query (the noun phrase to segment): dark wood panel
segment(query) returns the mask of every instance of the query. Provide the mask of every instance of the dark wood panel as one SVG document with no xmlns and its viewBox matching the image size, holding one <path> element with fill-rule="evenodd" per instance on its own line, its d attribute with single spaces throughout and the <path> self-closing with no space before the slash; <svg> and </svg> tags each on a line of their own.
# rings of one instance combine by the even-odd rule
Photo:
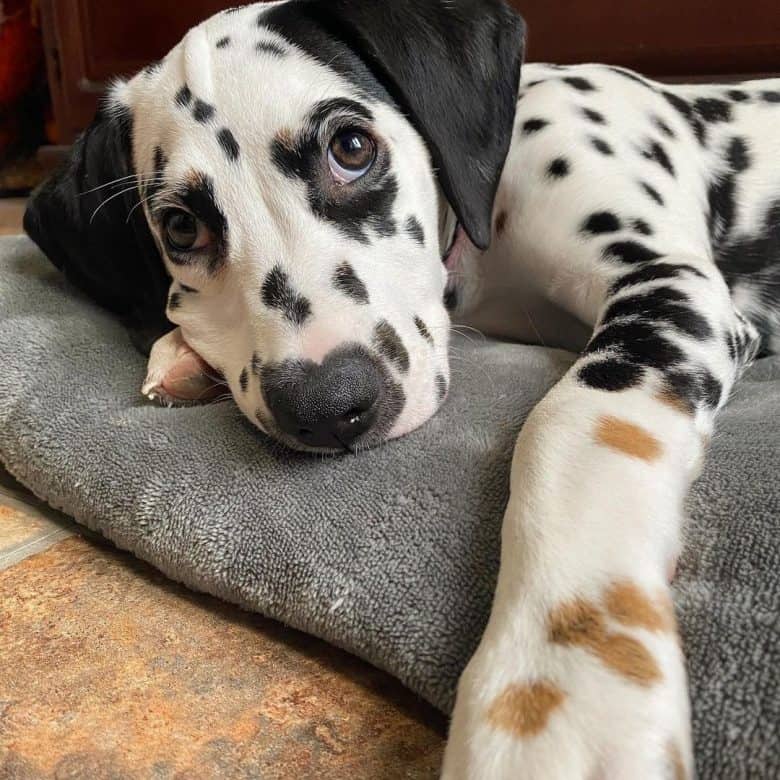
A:
<svg viewBox="0 0 780 780">
<path fill-rule="evenodd" d="M 528 22 L 528 59 L 562 63 L 605 62 L 627 66 L 654 76 L 724 76 L 732 74 L 764 74 L 780 72 L 780 6 L 777 0 L 680 0 L 594 0 L 590 2 L 579 0 L 510 0 Z"/>
</svg>

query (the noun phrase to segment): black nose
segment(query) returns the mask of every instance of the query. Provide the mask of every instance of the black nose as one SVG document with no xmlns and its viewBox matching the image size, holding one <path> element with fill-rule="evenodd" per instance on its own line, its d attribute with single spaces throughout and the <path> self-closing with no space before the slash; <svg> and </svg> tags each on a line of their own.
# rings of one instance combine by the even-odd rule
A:
<svg viewBox="0 0 780 780">
<path fill-rule="evenodd" d="M 263 371 L 263 391 L 268 406 L 281 430 L 307 446 L 322 448 L 346 448 L 360 436 L 370 430 L 377 418 L 383 379 L 380 367 L 367 351 L 357 346 L 337 349 L 328 354 L 321 365 L 308 361 L 291 361 L 266 367 Z"/>
</svg>

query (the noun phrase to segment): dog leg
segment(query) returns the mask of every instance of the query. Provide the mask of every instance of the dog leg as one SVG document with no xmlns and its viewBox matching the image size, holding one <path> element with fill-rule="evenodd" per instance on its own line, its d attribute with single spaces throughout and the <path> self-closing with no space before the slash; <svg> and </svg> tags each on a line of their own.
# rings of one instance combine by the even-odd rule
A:
<svg viewBox="0 0 780 780">
<path fill-rule="evenodd" d="M 597 329 L 581 358 L 529 417 L 518 439 L 511 474 L 511 491 L 502 531 L 501 565 L 491 617 L 480 645 L 460 679 L 443 772 L 445 778 L 577 780 L 675 780 L 692 777 L 693 767 L 686 674 L 667 577 L 679 547 L 684 500 L 689 484 L 698 475 L 716 411 L 726 400 L 740 368 L 752 359 L 758 335 L 734 310 L 725 283 L 711 263 L 694 258 L 668 256 L 610 278 Z"/>
<path fill-rule="evenodd" d="M 150 400 L 157 401 L 165 405 L 188 405 L 208 402 L 228 392 L 226 386 L 215 370 L 208 365 L 183 339 L 180 328 L 175 328 L 156 342 L 151 350 L 146 377 L 141 389 L 142 394 Z"/>
</svg>

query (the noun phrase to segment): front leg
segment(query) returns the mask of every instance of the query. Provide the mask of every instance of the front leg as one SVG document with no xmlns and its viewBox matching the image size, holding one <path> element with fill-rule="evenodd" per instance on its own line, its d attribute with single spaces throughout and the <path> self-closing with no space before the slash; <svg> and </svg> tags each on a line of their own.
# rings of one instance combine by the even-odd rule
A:
<svg viewBox="0 0 780 780">
<path fill-rule="evenodd" d="M 716 411 L 726 398 L 741 365 L 752 358 L 755 332 L 733 309 L 724 281 L 709 263 L 692 258 L 665 257 L 638 267 L 611 284 L 594 336 L 582 357 L 529 417 L 518 440 L 511 472 L 511 496 L 503 524 L 501 566 L 491 617 L 479 647 L 460 680 L 443 773 L 445 778 L 502 778 L 672 780 L 692 777 L 693 769 L 685 664 L 678 638 L 668 583 L 679 549 L 684 497 L 699 468 Z"/>
</svg>

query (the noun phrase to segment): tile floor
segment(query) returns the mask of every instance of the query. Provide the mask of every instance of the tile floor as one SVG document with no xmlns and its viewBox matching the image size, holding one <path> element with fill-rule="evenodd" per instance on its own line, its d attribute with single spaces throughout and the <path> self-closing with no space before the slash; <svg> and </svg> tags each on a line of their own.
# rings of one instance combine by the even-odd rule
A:
<svg viewBox="0 0 780 780">
<path fill-rule="evenodd" d="M 0 467 L 0 780 L 32 780 L 40 778 L 136 779 L 299 778 L 367 780 L 436 778 L 441 758 L 446 721 L 391 677 L 323 642 L 179 586 L 138 560 L 85 533 L 70 520 L 40 503 Z M 0 201 L 0 235 L 20 231 L 23 201 Z"/>
</svg>

